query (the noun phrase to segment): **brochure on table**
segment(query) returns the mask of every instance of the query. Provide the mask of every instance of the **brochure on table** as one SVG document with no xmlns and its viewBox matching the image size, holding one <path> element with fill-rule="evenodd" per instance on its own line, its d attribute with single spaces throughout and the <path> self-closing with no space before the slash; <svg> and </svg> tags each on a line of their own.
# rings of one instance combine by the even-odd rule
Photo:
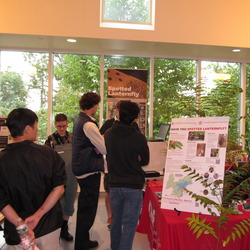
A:
<svg viewBox="0 0 250 250">
<path fill-rule="evenodd" d="M 224 176 L 226 151 L 229 117 L 205 117 L 201 118 L 177 118 L 172 120 L 169 142 L 166 159 L 162 195 L 161 208 L 170 209 L 176 209 L 180 211 L 209 214 L 203 206 L 193 198 L 185 192 L 184 187 L 185 188 L 199 195 L 201 195 L 218 202 L 218 198 L 211 193 L 209 189 L 204 187 L 200 182 L 193 179 L 181 168 L 184 165 L 196 170 L 197 173 L 208 179 L 209 183 L 218 180 L 223 180 Z"/>
</svg>

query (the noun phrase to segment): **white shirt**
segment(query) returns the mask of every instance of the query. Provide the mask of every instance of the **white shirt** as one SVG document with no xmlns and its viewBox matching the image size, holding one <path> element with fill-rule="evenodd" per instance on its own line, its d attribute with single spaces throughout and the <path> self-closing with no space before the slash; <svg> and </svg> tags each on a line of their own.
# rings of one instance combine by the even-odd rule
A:
<svg viewBox="0 0 250 250">
<path fill-rule="evenodd" d="M 106 154 L 106 149 L 104 141 L 104 137 L 100 134 L 98 127 L 92 122 L 86 122 L 83 126 L 83 130 L 85 134 L 89 139 L 94 146 L 98 149 L 101 154 Z M 94 120 L 94 118 L 90 117 L 90 118 Z"/>
</svg>

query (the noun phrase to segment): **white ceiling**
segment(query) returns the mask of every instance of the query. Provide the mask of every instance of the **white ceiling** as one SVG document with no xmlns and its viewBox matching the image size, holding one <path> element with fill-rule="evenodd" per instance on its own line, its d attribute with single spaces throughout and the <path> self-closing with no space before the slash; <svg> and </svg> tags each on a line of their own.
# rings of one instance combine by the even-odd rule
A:
<svg viewBox="0 0 250 250">
<path fill-rule="evenodd" d="M 230 61 L 243 61 L 250 62 L 250 48 L 239 48 L 242 50 L 238 53 L 232 52 L 235 47 L 210 46 L 204 45 L 182 44 L 165 43 L 138 41 L 106 39 L 80 38 L 74 38 L 78 41 L 75 43 L 71 43 L 67 42 L 66 37 L 39 36 L 31 35 L 0 34 L 0 50 L 22 50 L 26 51 L 30 50 L 43 51 L 68 52 L 85 53 L 96 53 L 137 56 L 145 56 L 168 57 L 180 58 L 199 59 L 208 59 Z"/>
</svg>

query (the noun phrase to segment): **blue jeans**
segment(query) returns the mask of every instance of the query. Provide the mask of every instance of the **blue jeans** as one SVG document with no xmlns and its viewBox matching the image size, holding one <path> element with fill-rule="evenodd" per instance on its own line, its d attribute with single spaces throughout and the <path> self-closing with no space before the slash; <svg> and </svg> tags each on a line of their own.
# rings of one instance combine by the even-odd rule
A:
<svg viewBox="0 0 250 250">
<path fill-rule="evenodd" d="M 110 202 L 112 213 L 111 238 L 111 250 L 131 250 L 132 248 L 133 240 L 141 209 L 143 196 L 141 189 L 123 188 L 110 188 Z"/>
</svg>

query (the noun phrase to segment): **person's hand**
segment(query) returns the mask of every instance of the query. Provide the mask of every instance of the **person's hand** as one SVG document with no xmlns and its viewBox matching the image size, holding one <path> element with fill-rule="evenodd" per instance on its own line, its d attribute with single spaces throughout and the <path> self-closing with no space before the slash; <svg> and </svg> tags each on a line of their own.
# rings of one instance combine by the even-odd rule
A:
<svg viewBox="0 0 250 250">
<path fill-rule="evenodd" d="M 31 227 L 27 225 L 27 223 L 26 223 L 23 221 L 21 222 L 26 224 L 20 224 L 17 226 L 20 227 L 21 225 L 25 225 L 25 229 L 26 227 L 28 231 L 25 232 L 25 237 L 22 237 L 22 233 L 20 236 L 21 241 L 20 244 L 23 245 L 24 248 L 22 249 L 27 249 L 27 244 L 28 244 L 32 243 L 35 239 L 35 234 Z"/>
<path fill-rule="evenodd" d="M 28 231 L 31 236 L 31 241 L 35 239 L 35 234 L 31 227 L 27 224 Z"/>
<path fill-rule="evenodd" d="M 33 230 L 37 225 L 38 224 L 40 219 L 35 216 L 36 215 L 31 215 L 31 216 L 25 219 L 25 222 L 28 226 L 29 227 Z"/>
</svg>

